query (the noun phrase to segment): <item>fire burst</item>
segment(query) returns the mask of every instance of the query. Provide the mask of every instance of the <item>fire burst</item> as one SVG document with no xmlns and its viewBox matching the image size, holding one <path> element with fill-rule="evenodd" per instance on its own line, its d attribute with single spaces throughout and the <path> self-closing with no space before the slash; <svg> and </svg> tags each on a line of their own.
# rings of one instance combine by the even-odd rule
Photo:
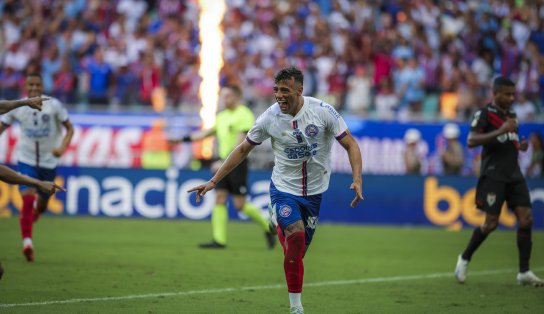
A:
<svg viewBox="0 0 544 314">
<path fill-rule="evenodd" d="M 200 53 L 200 63 L 199 74 L 202 79 L 199 89 L 199 94 L 202 104 L 200 115 L 203 129 L 214 127 L 219 97 L 219 74 L 223 64 L 223 51 L 222 47 L 223 33 L 221 27 L 221 23 L 226 10 L 226 5 L 224 0 L 199 0 L 200 11 L 199 24 L 199 30 L 201 46 Z M 206 159 L 211 159 L 213 152 L 213 141 L 207 138 L 202 144 L 201 155 Z"/>
</svg>

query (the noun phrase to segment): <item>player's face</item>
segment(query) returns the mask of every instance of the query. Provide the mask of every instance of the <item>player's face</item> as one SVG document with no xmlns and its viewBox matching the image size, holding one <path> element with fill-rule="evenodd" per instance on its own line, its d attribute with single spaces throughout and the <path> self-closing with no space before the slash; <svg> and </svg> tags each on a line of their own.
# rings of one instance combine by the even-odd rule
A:
<svg viewBox="0 0 544 314">
<path fill-rule="evenodd" d="M 281 112 L 285 114 L 289 114 L 295 116 L 300 108 L 299 99 L 302 93 L 302 85 L 296 82 L 293 77 L 288 80 L 282 80 L 278 82 L 274 86 L 274 94 L 277 101 L 280 107 Z"/>
<path fill-rule="evenodd" d="M 235 106 L 238 102 L 239 101 L 237 97 L 235 92 L 231 89 L 229 88 L 225 88 L 221 90 L 221 94 L 222 100 L 226 108 L 234 108 Z"/>
<path fill-rule="evenodd" d="M 41 96 L 43 92 L 43 86 L 41 78 L 37 76 L 30 76 L 26 78 L 25 87 L 28 94 L 28 97 L 32 97 Z"/>
<path fill-rule="evenodd" d="M 505 109 L 507 109 L 511 107 L 515 99 L 515 87 L 513 86 L 502 86 L 497 89 L 494 93 L 494 102 L 499 106 Z"/>
</svg>

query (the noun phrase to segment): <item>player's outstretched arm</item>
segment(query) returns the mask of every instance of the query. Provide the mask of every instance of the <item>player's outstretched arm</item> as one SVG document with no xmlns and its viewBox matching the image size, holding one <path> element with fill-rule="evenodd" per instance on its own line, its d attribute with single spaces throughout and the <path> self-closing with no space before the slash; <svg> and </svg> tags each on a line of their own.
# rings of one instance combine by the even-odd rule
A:
<svg viewBox="0 0 544 314">
<path fill-rule="evenodd" d="M 62 124 L 66 130 L 66 134 L 65 134 L 60 146 L 59 147 L 54 149 L 53 151 L 53 155 L 58 158 L 62 156 L 67 149 L 72 139 L 74 132 L 73 126 L 69 120 L 65 120 L 67 121 L 62 122 Z"/>
<path fill-rule="evenodd" d="M 45 97 L 37 96 L 39 97 L 34 97 L 25 99 L 17 100 L 0 100 L 0 114 L 3 114 L 8 112 L 19 107 L 26 106 L 28 106 L 34 109 L 41 110 L 42 106 L 42 102 L 47 100 L 50 98 Z"/>
<path fill-rule="evenodd" d="M 66 191 L 65 189 L 58 185 L 53 182 L 42 181 L 20 174 L 5 166 L 0 165 L 0 180 L 10 184 L 20 184 L 24 185 L 33 186 L 47 193 L 53 194 L 58 190 L 62 191 Z"/>
<path fill-rule="evenodd" d="M 246 159 L 249 153 L 254 147 L 253 145 L 246 141 L 244 141 L 237 146 L 229 155 L 215 174 L 209 181 L 204 184 L 194 187 L 188 190 L 189 193 L 195 191 L 197 192 L 197 197 L 196 201 L 200 203 L 200 198 L 204 196 L 211 189 L 215 188 L 216 184 L 241 163 L 245 159 Z"/>
<path fill-rule="evenodd" d="M 210 136 L 215 135 L 215 129 L 213 128 L 209 128 L 211 129 L 206 129 L 198 131 L 195 132 L 181 138 L 176 138 L 170 139 L 168 140 L 170 144 L 171 145 L 178 144 L 182 142 L 189 142 L 201 140 L 205 138 Z"/>
<path fill-rule="evenodd" d="M 517 120 L 513 119 L 507 119 L 501 126 L 500 128 L 486 133 L 480 133 L 473 131 L 469 132 L 467 139 L 467 147 L 471 148 L 487 144 L 495 140 L 496 137 L 506 133 L 512 132 L 516 132 L 518 125 Z"/>
<path fill-rule="evenodd" d="M 348 129 L 347 131 L 347 135 L 338 142 L 344 147 L 347 152 L 352 170 L 353 183 L 350 185 L 350 189 L 355 191 L 355 198 L 351 201 L 350 206 L 354 208 L 359 201 L 364 199 L 362 192 L 362 161 L 361 152 L 357 142 L 355 140 Z"/>
</svg>

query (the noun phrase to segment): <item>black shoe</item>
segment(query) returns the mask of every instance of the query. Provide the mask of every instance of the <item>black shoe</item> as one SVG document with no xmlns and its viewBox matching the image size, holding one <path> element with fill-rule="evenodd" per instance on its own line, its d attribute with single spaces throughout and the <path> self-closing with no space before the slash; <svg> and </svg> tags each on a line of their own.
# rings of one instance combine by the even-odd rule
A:
<svg viewBox="0 0 544 314">
<path fill-rule="evenodd" d="M 212 241 L 208 243 L 204 243 L 199 245 L 200 248 L 211 249 L 225 249 L 226 247 L 226 245 L 224 245 L 212 240 Z"/>
<path fill-rule="evenodd" d="M 267 243 L 269 249 L 273 249 L 275 246 L 277 241 L 275 240 L 277 239 L 275 235 L 271 232 L 265 232 L 265 235 Z"/>
</svg>

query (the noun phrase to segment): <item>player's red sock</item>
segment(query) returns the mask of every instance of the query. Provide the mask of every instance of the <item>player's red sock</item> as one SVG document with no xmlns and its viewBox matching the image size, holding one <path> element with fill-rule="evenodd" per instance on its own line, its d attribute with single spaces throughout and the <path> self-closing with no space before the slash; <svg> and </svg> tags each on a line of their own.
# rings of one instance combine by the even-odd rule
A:
<svg viewBox="0 0 544 314">
<path fill-rule="evenodd" d="M 305 246 L 305 233 L 302 231 L 291 234 L 287 239 L 286 245 L 287 247 L 284 259 L 284 269 L 289 293 L 301 293 L 302 291 L 304 269 L 303 260 L 302 258 Z"/>
<path fill-rule="evenodd" d="M 22 209 L 20 215 L 20 224 L 22 237 L 23 239 L 28 238 L 32 238 L 33 213 L 34 204 L 35 200 L 35 195 L 23 195 L 22 200 L 23 198 L 23 204 Z"/>
<path fill-rule="evenodd" d="M 282 231 L 280 226 L 278 224 L 277 229 L 277 231 L 279 243 L 280 243 L 283 249 L 284 255 L 285 257 L 286 251 L 286 247 L 285 236 Z"/>
</svg>

